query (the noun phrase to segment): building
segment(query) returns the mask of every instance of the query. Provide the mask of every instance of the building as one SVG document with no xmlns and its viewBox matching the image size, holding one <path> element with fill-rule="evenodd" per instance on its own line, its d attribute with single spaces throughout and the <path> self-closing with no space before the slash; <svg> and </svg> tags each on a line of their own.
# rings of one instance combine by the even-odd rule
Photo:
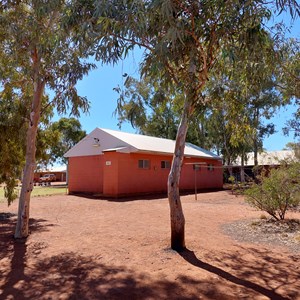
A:
<svg viewBox="0 0 300 300">
<path fill-rule="evenodd" d="M 90 193 L 99 194 L 109 197 L 120 197 L 130 195 L 159 193 L 167 191 L 167 180 L 171 165 L 175 145 L 175 141 L 159 138 L 104 129 L 96 128 L 82 140 L 67 152 L 64 156 L 68 158 L 68 181 L 69 193 Z M 198 189 L 221 188 L 223 183 L 222 166 L 222 162 L 220 158 L 214 154 L 190 143 L 186 143 L 185 152 L 180 184 L 181 191 Z"/>
<path fill-rule="evenodd" d="M 46 169 L 39 169 L 35 171 L 34 176 L 34 182 L 39 182 L 40 177 L 41 177 L 47 174 L 54 174 L 56 178 L 55 182 L 56 181 L 62 182 L 66 182 L 67 173 L 66 166 L 64 165 L 62 166 L 53 167 Z"/>
<path fill-rule="evenodd" d="M 258 152 L 257 157 L 258 165 L 260 169 L 269 170 L 273 168 L 278 168 L 284 162 L 288 163 L 296 160 L 296 156 L 294 150 L 283 150 L 279 151 L 268 151 Z M 244 162 L 244 166 L 243 168 L 247 178 L 254 178 L 254 169 L 255 165 L 254 160 L 254 152 L 246 153 L 246 158 Z M 241 177 L 240 175 L 242 166 L 241 165 L 241 157 L 239 157 L 233 162 L 232 166 L 232 171 L 237 181 L 240 181 Z M 255 171 L 259 173 L 259 170 Z"/>
</svg>

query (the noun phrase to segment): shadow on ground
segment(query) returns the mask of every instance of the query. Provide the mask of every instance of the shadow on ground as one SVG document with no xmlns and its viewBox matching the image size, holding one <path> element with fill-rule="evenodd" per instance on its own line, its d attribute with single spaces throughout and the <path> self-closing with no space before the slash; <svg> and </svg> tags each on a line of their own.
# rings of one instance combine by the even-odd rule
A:
<svg viewBox="0 0 300 300">
<path fill-rule="evenodd" d="M 299 299 L 300 295 L 300 277 L 299 256 L 287 255 L 285 259 L 274 258 L 270 251 L 253 248 L 248 248 L 240 247 L 240 250 L 230 253 L 224 253 L 215 255 L 211 253 L 205 255 L 205 259 L 199 259 L 194 252 L 188 249 L 179 252 L 179 255 L 190 264 L 202 270 L 205 270 L 211 274 L 216 275 L 221 279 L 240 288 L 246 292 L 245 296 L 253 295 L 253 299 L 259 295 L 263 295 L 268 299 L 276 299 L 280 300 L 287 299 Z M 256 264 L 250 263 L 249 257 L 256 257 Z M 213 261 L 214 265 L 207 262 L 203 260 Z M 242 296 L 240 293 L 238 298 Z"/>
<path fill-rule="evenodd" d="M 70 195 L 88 199 L 97 200 L 103 200 L 113 202 L 127 202 L 141 200 L 145 200 L 149 201 L 150 200 L 167 199 L 168 195 L 167 196 L 167 192 L 157 193 L 142 194 L 134 196 L 107 197 L 102 195 L 103 194 L 99 194 L 83 193 L 78 192 L 74 193 L 71 193 Z M 203 194 L 212 193 L 216 192 L 223 191 L 223 189 L 202 189 L 198 191 L 198 194 Z M 183 196 L 193 195 L 195 194 L 194 190 L 189 190 L 187 191 L 180 191 L 180 195 Z"/>
<path fill-rule="evenodd" d="M 9 253 L 12 253 L 12 249 L 15 245 L 24 243 L 25 241 L 21 240 L 17 241 L 14 238 L 14 232 L 17 220 L 16 214 L 8 213 L 0 213 L 0 259 L 3 259 L 5 257 L 9 257 Z M 29 223 L 30 233 L 37 231 L 39 232 L 48 231 L 49 227 L 56 226 L 48 223 L 47 220 L 30 218 Z"/>
<path fill-rule="evenodd" d="M 0 234 L 1 239 L 0 250 L 0 299 L 76 299 L 80 300 L 107 299 L 139 299 L 143 300 L 151 299 L 262 299 L 262 295 L 268 299 L 299 299 L 300 283 L 299 256 L 273 257 L 272 253 L 265 250 L 241 247 L 238 251 L 233 252 L 203 253 L 201 260 L 192 250 L 186 250 L 179 253 L 184 261 L 177 257 L 179 266 L 189 266 L 170 279 L 168 269 L 164 270 L 166 278 L 162 274 L 146 272 L 139 272 L 127 266 L 108 265 L 102 261 L 101 256 L 88 256 L 80 255 L 74 252 L 66 252 L 56 256 L 44 257 L 42 247 L 36 257 L 29 242 L 13 240 L 11 234 L 15 216 L 8 216 L 1 221 Z M 32 224 L 33 230 L 48 230 L 49 224 L 44 220 L 34 220 L 36 225 Z M 199 276 L 194 271 L 192 277 L 187 270 L 199 271 Z M 170 257 L 174 257 L 174 251 L 169 252 Z M 254 256 L 257 264 L 252 264 Z M 207 272 L 204 277 L 203 271 Z"/>
</svg>

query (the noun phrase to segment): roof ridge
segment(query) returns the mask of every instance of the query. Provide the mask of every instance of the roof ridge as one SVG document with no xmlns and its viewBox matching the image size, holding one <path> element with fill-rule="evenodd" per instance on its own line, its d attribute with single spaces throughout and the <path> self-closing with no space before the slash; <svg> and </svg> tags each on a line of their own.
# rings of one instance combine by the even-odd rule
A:
<svg viewBox="0 0 300 300">
<path fill-rule="evenodd" d="M 131 133 L 120 130 L 107 129 L 98 127 L 97 128 L 106 132 L 113 132 L 129 135 L 139 136 L 143 137 L 159 139 L 171 141 L 175 142 L 176 140 L 160 137 L 148 135 L 140 133 Z"/>
</svg>

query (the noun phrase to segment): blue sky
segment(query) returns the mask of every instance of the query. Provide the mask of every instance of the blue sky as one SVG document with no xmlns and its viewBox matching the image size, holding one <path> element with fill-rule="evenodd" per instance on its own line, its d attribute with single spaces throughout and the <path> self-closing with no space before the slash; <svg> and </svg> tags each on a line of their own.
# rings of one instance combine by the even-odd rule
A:
<svg viewBox="0 0 300 300">
<path fill-rule="evenodd" d="M 102 66 L 98 64 L 99 68 L 91 72 L 83 80 L 78 83 L 77 88 L 79 95 L 87 97 L 91 104 L 90 113 L 86 115 L 82 114 L 79 119 L 82 125 L 82 128 L 88 133 L 97 127 L 111 129 L 119 130 L 117 117 L 113 115 L 116 108 L 118 95 L 113 89 L 119 85 L 122 86 L 124 77 L 122 75 L 126 73 L 131 76 L 138 77 L 139 75 L 138 69 L 141 56 L 141 51 L 135 51 L 129 55 L 127 59 L 114 66 L 106 65 Z M 264 148 L 267 150 L 281 150 L 289 142 L 293 141 L 293 136 L 287 137 L 283 135 L 282 128 L 286 121 L 290 119 L 293 112 L 296 111 L 296 107 L 292 106 L 279 110 L 271 121 L 276 125 L 276 133 L 264 140 Z M 298 18 L 293 25 L 292 35 L 299 37 L 300 22 Z M 121 130 L 134 133 L 135 129 L 129 124 L 123 124 Z M 58 120 L 60 116 L 55 115 L 54 120 Z M 291 23 L 287 22 L 287 26 Z"/>
</svg>

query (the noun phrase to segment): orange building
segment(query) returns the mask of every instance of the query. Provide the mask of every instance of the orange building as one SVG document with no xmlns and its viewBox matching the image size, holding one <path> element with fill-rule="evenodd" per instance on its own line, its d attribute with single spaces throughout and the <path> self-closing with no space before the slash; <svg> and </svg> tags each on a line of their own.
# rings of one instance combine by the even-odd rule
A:
<svg viewBox="0 0 300 300">
<path fill-rule="evenodd" d="M 69 193 L 88 193 L 101 194 L 108 197 L 120 197 L 130 195 L 159 193 L 167 191 L 167 180 L 171 165 L 175 145 L 175 141 L 142 135 L 126 133 L 118 131 L 97 128 L 88 135 L 65 154 L 68 159 L 68 179 Z M 181 191 L 185 191 L 197 189 L 221 188 L 223 183 L 222 161 L 219 157 L 208 151 L 189 143 L 186 143 L 184 160 L 181 174 L 180 187 Z"/>
</svg>

